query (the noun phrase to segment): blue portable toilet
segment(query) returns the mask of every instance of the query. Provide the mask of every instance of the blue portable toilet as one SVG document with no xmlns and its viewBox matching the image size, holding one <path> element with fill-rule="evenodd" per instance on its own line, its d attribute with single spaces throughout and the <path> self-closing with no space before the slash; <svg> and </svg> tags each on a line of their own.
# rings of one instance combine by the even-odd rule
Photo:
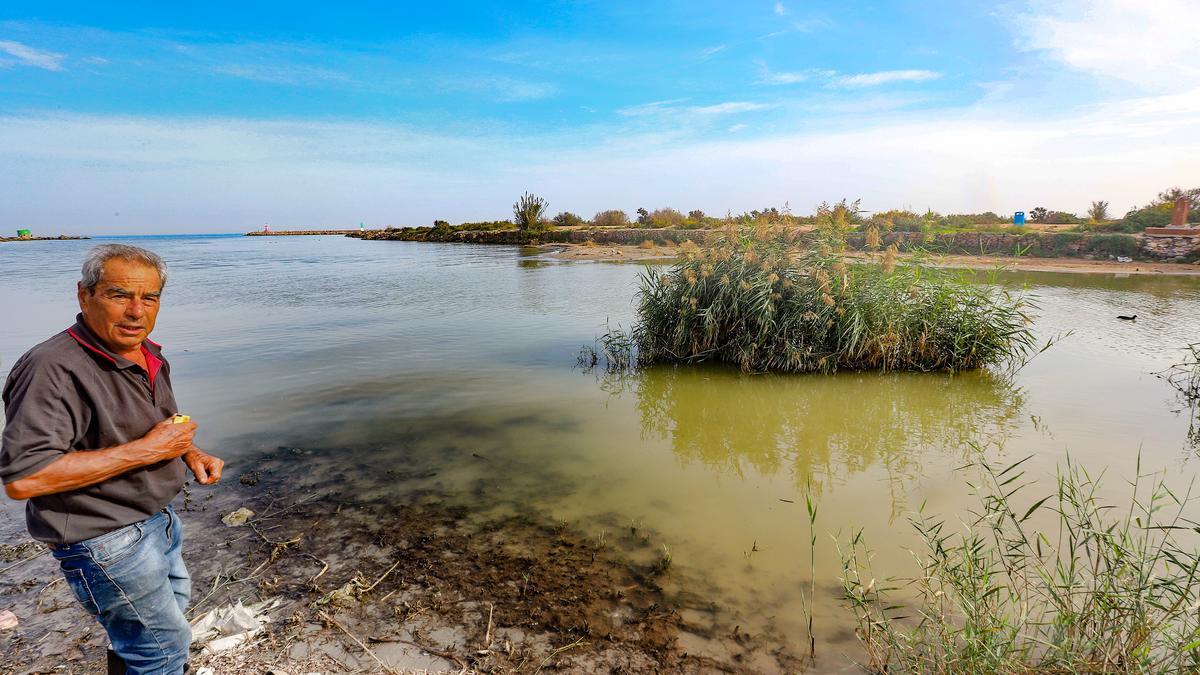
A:
<svg viewBox="0 0 1200 675">
<path fill-rule="evenodd" d="M 1013 220 L 1013 224 L 1017 226 L 1025 226 L 1025 212 L 1019 211 L 1014 213 Z"/>
</svg>

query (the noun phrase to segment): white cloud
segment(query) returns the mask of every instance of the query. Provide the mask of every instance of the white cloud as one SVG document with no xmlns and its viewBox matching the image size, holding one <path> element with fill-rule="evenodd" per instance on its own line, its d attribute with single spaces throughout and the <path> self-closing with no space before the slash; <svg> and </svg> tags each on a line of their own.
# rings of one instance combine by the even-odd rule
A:
<svg viewBox="0 0 1200 675">
<path fill-rule="evenodd" d="M 1161 189 L 1200 174 L 1200 138 L 1193 132 L 1200 112 L 1200 87 L 1182 93 L 1050 111 L 1035 119 L 1023 111 L 970 109 L 855 118 L 841 127 L 753 136 L 733 133 L 732 124 L 720 125 L 721 140 L 703 141 L 662 133 L 639 136 L 600 127 L 558 135 L 438 135 L 386 124 L 55 115 L 0 117 L 0 220 L 97 233 L 117 210 L 127 227 L 160 232 L 175 223 L 208 229 L 252 229 L 262 222 L 306 224 L 350 222 L 422 223 L 441 218 L 468 220 L 503 216 L 514 195 L 531 188 L 565 209 L 584 212 L 654 203 L 721 213 L 789 201 L 800 211 L 824 199 L 863 197 L 865 209 L 918 203 L 943 211 L 1015 211 L 1036 205 L 1081 212 L 1095 199 L 1109 200 L 1115 213 L 1145 202 Z M 672 103 L 683 115 L 692 109 Z"/>
<path fill-rule="evenodd" d="M 66 58 L 65 54 L 57 53 L 36 49 L 15 41 L 0 40 L 0 52 L 15 58 L 21 64 L 52 71 L 63 71 L 63 62 Z"/>
<path fill-rule="evenodd" d="M 675 105 L 689 100 L 686 98 L 677 98 L 624 107 L 616 111 L 619 115 L 631 117 L 644 116 L 658 114 L 664 111 L 675 109 Z"/>
<path fill-rule="evenodd" d="M 757 65 L 759 70 L 759 77 L 754 81 L 758 84 L 773 85 L 785 85 L 801 83 L 816 78 L 830 78 L 836 75 L 836 71 L 819 69 L 811 69 L 790 72 L 780 71 L 772 71 L 765 62 L 759 61 Z"/>
<path fill-rule="evenodd" d="M 807 81 L 811 76 L 811 72 L 768 72 L 761 75 L 757 82 L 762 84 L 779 85 L 795 84 Z"/>
<path fill-rule="evenodd" d="M 1037 0 L 1024 12 L 1013 17 L 1017 46 L 1023 49 L 1040 51 L 1071 68 L 1133 84 L 1147 91 L 1168 91 L 1200 85 L 1200 41 L 1197 37 L 1197 28 L 1200 24 L 1200 3 L 1195 0 L 1071 0 L 1051 3 Z"/>
<path fill-rule="evenodd" d="M 923 82 L 942 78 L 942 73 L 926 70 L 894 70 L 843 76 L 839 77 L 833 81 L 836 86 L 852 88 L 875 86 L 899 82 Z"/>
<path fill-rule="evenodd" d="M 616 111 L 619 115 L 630 117 L 638 117 L 657 116 L 696 120 L 696 119 L 766 110 L 776 106 L 772 104 L 743 101 L 731 101 L 701 106 L 685 106 L 679 105 L 690 99 L 684 98 L 653 102 L 621 108 Z"/>
<path fill-rule="evenodd" d="M 352 79 L 343 74 L 328 68 L 288 64 L 224 64 L 213 67 L 213 72 L 242 79 L 275 84 L 309 85 L 324 82 L 350 82 Z"/>
<path fill-rule="evenodd" d="M 768 104 L 740 101 L 734 101 L 711 105 L 690 108 L 689 111 L 704 115 L 718 115 L 735 114 L 763 110 L 773 107 Z"/>
<path fill-rule="evenodd" d="M 783 16 L 787 14 L 786 8 L 781 1 L 774 4 L 774 13 L 779 16 Z"/>
<path fill-rule="evenodd" d="M 732 133 L 739 132 L 749 127 L 745 124 L 735 124 L 730 126 L 729 126 L 727 130 Z"/>
<path fill-rule="evenodd" d="M 724 44 L 704 49 L 700 52 L 703 58 L 708 58 L 727 49 L 728 45 Z"/>
</svg>

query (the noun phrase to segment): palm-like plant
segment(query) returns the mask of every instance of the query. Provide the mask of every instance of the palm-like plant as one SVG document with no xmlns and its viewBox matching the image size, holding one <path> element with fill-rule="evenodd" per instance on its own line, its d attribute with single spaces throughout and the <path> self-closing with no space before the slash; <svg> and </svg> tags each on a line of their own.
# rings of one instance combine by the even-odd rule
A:
<svg viewBox="0 0 1200 675">
<path fill-rule="evenodd" d="M 520 230 L 537 230 L 543 227 L 543 216 L 548 210 L 548 201 L 526 191 L 513 206 L 514 219 Z"/>
</svg>

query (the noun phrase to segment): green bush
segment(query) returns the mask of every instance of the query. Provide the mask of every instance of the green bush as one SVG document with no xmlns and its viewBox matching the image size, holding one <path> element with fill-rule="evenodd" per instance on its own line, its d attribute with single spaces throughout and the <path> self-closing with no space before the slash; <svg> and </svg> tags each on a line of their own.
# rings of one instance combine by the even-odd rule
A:
<svg viewBox="0 0 1200 675">
<path fill-rule="evenodd" d="M 458 231 L 489 231 L 509 229 L 517 227 L 513 222 L 505 220 L 506 221 L 491 221 L 469 222 L 458 225 L 453 228 Z"/>
<path fill-rule="evenodd" d="M 586 221 L 581 217 L 571 212 L 561 212 L 552 219 L 553 224 L 560 227 L 577 226 L 583 225 Z"/>
<path fill-rule="evenodd" d="M 1034 347 L 1025 312 L 1029 301 L 992 287 L 973 284 L 962 274 L 911 264 L 896 265 L 894 249 L 889 249 L 880 264 L 848 265 L 841 257 L 849 224 L 845 214 L 825 205 L 818 214 L 819 244 L 796 252 L 795 233 L 782 228 L 729 229 L 718 243 L 685 253 L 684 260 L 665 273 L 655 268 L 643 274 L 638 295 L 638 319 L 632 332 L 639 363 L 717 361 L 732 363 L 747 371 L 828 372 L 840 369 L 905 370 L 961 370 L 1006 363 L 1024 356 Z"/>
<path fill-rule="evenodd" d="M 596 213 L 591 222 L 594 227 L 627 227 L 631 225 L 629 217 L 624 211 L 618 210 L 607 210 Z"/>
<path fill-rule="evenodd" d="M 1121 256 L 1134 257 L 1138 251 L 1138 239 L 1130 234 L 1113 234 L 1098 234 L 1090 236 L 1084 246 L 1085 252 L 1095 255 L 1111 256 L 1112 257 Z"/>
<path fill-rule="evenodd" d="M 681 212 L 672 208 L 661 208 L 648 213 L 647 226 L 658 228 L 676 228 L 681 226 L 685 223 L 685 218 Z"/>
</svg>

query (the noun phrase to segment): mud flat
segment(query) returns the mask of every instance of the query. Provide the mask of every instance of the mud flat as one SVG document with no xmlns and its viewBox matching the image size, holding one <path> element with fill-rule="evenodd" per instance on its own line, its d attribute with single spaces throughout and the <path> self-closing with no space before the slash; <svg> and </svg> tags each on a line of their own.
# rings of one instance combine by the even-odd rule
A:
<svg viewBox="0 0 1200 675">
<path fill-rule="evenodd" d="M 185 556 L 193 577 L 192 618 L 233 601 L 278 600 L 265 631 L 244 647 L 214 655 L 193 652 L 193 665 L 211 665 L 219 672 L 280 668 L 295 671 L 604 672 L 788 672 L 803 667 L 802 659 L 778 647 L 777 636 L 755 636 L 723 624 L 717 605 L 689 592 L 654 533 L 627 526 L 609 540 L 585 537 L 570 525 L 536 513 L 478 514 L 438 491 L 422 488 L 431 478 L 428 468 L 380 470 L 371 464 L 368 450 L 279 448 L 242 464 L 255 470 L 227 476 L 217 488 L 189 487 L 175 504 L 186 526 Z M 0 605 L 15 612 L 22 624 L 0 635 L 0 672 L 103 672 L 104 632 L 75 602 L 47 552 L 28 539 L 10 503 L 7 518 L 0 520 L 0 548 Z M 244 526 L 225 527 L 220 516 L 245 506 L 256 513 Z"/>
</svg>

